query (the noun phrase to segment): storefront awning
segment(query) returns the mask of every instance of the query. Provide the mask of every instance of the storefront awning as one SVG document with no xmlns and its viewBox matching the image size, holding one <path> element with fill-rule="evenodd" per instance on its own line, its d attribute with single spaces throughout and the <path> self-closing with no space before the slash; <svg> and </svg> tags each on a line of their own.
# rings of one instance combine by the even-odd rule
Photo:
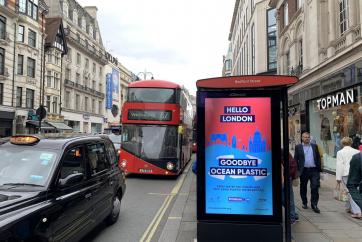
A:
<svg viewBox="0 0 362 242">
<path fill-rule="evenodd" d="M 54 127 L 45 122 L 41 122 L 41 129 L 46 129 L 51 130 L 55 129 Z M 39 127 L 39 121 L 32 120 L 28 120 L 26 123 L 36 127 Z"/>
<path fill-rule="evenodd" d="M 60 130 L 73 130 L 72 128 L 68 126 L 64 123 L 58 122 L 48 122 L 50 121 L 46 122 L 55 128 L 55 129 Z"/>
</svg>

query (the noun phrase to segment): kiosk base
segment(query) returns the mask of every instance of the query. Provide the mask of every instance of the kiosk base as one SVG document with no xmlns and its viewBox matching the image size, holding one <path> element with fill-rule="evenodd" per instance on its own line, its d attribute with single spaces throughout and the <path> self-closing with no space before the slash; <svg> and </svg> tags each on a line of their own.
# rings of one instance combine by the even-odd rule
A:
<svg viewBox="0 0 362 242">
<path fill-rule="evenodd" d="M 283 228 L 282 224 L 246 224 L 226 223 L 204 222 L 197 222 L 197 242 L 212 242 L 221 241 L 225 242 L 238 241 L 259 242 L 263 241 L 274 242 L 279 242 L 283 241 Z"/>
</svg>

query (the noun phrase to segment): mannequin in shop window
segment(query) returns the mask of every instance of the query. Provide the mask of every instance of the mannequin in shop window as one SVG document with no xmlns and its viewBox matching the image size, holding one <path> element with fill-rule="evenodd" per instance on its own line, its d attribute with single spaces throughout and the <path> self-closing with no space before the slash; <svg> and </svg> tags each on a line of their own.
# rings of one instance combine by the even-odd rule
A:
<svg viewBox="0 0 362 242">
<path fill-rule="evenodd" d="M 344 126 L 343 128 L 344 121 L 344 117 L 341 111 L 342 110 L 332 111 L 333 116 L 335 116 L 333 123 L 333 137 L 335 142 L 334 151 L 334 157 L 336 157 L 337 152 L 342 149 L 341 140 L 341 138 L 344 134 Z"/>
<path fill-rule="evenodd" d="M 329 142 L 331 139 L 330 123 L 327 117 L 323 114 L 320 115 L 321 121 L 321 131 L 320 136 L 323 146 L 324 151 L 328 154 L 329 154 L 328 140 Z"/>
</svg>

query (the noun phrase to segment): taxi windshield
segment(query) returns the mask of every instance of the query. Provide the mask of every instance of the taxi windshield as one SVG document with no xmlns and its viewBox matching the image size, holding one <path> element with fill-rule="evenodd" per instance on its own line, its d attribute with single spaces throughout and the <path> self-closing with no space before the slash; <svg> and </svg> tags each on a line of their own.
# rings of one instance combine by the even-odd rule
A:
<svg viewBox="0 0 362 242">
<path fill-rule="evenodd" d="M 11 184 L 18 185 L 22 184 L 23 185 L 45 186 L 48 180 L 53 166 L 54 166 L 57 155 L 54 151 L 50 150 L 38 150 L 33 147 L 29 147 L 21 146 L 21 148 L 6 148 L 0 146 L 0 185 Z"/>
</svg>

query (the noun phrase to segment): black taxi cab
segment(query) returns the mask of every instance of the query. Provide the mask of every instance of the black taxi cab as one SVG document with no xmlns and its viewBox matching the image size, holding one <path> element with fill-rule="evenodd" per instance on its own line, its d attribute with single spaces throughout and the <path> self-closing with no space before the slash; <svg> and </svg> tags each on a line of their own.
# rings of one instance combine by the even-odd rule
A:
<svg viewBox="0 0 362 242">
<path fill-rule="evenodd" d="M 121 201 L 126 189 L 124 172 L 117 166 L 117 156 L 114 146 L 108 137 L 104 135 L 69 137 L 65 136 L 49 137 L 30 135 L 22 136 L 18 135 L 10 138 L 8 142 L 0 143 L 0 241 L 78 241 L 102 221 L 111 224 L 115 223 L 119 217 Z"/>
</svg>

